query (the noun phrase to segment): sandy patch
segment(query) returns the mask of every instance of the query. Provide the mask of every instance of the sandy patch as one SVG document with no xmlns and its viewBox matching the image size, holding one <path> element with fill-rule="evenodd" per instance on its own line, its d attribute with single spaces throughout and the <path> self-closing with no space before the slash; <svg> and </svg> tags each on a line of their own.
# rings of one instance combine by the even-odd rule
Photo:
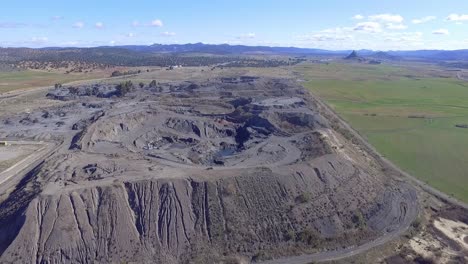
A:
<svg viewBox="0 0 468 264">
<path fill-rule="evenodd" d="M 411 240 L 410 241 L 410 245 L 413 250 L 418 254 L 425 258 L 433 258 L 434 256 L 434 249 L 440 247 L 440 243 L 436 240 L 419 238 L 415 238 Z"/>
<path fill-rule="evenodd" d="M 467 249 L 468 251 L 468 245 L 467 241 L 468 235 L 468 225 L 464 223 L 450 220 L 449 219 L 439 218 L 439 219 L 434 221 L 434 227 L 435 227 L 447 236 L 447 237 L 456 242 L 465 249 Z"/>
<path fill-rule="evenodd" d="M 343 157 L 348 160 L 354 163 L 354 159 L 349 155 L 344 147 L 344 145 L 331 129 L 325 129 L 320 131 L 325 140 L 329 141 L 328 142 L 335 151 Z"/>
<path fill-rule="evenodd" d="M 417 254 L 427 259 L 431 259 L 435 261 L 435 263 L 453 263 L 453 257 L 461 255 L 459 251 L 455 251 L 448 246 L 446 239 L 440 240 L 441 238 L 436 237 L 432 234 L 426 232 L 425 234 L 419 235 L 411 239 L 409 243 L 410 248 Z M 464 223 L 442 218 L 435 220 L 433 224 L 435 228 L 441 232 L 449 239 L 458 244 L 466 250 L 468 247 L 468 225 L 464 224 Z"/>
</svg>

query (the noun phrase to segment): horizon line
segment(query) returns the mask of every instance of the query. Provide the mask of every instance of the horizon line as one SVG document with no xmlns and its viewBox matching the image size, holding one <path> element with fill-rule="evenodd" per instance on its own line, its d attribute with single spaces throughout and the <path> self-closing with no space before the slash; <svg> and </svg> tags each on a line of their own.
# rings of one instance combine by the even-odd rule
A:
<svg viewBox="0 0 468 264">
<path fill-rule="evenodd" d="M 182 43 L 176 43 L 164 44 L 160 43 L 146 44 L 134 44 L 112 45 L 107 45 L 85 46 L 47 46 L 41 47 L 19 46 L 1 46 L 0 44 L 0 49 L 16 48 L 35 49 L 50 49 L 54 48 L 65 49 L 80 49 L 103 48 L 110 48 L 114 47 L 117 48 L 122 47 L 135 46 L 148 47 L 156 45 L 167 46 L 175 46 L 194 45 L 198 44 L 216 46 L 229 46 L 233 47 L 238 46 L 256 48 L 254 47 L 263 48 L 290 48 L 308 50 L 317 50 L 335 52 L 363 51 L 382 52 L 394 52 L 417 51 L 463 51 L 468 49 L 407 49 L 395 50 L 387 49 L 389 50 L 369 49 L 365 48 L 355 49 L 334 49 L 314 48 L 310 48 L 294 46 L 279 46 L 257 45 L 230 44 L 228 43 L 216 43 L 218 44 L 210 43 L 197 42 L 191 43 L 192 42 Z"/>
</svg>

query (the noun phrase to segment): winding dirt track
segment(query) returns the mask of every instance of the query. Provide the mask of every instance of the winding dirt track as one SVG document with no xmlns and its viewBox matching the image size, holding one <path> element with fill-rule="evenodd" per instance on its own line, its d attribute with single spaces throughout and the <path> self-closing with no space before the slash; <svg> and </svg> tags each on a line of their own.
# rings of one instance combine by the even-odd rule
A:
<svg viewBox="0 0 468 264">
<path fill-rule="evenodd" d="M 416 198 L 412 204 L 407 206 L 408 210 L 404 220 L 399 228 L 382 236 L 378 239 L 359 246 L 305 255 L 283 258 L 262 262 L 264 264 L 306 264 L 312 262 L 317 262 L 337 260 L 346 258 L 360 254 L 373 248 L 384 244 L 396 238 L 407 230 L 418 214 L 419 205 Z M 344 120 L 319 97 L 309 91 L 309 92 L 316 100 L 319 105 L 332 116 L 336 118 L 346 129 L 350 131 L 363 147 L 365 147 L 369 154 L 370 154 L 387 166 L 406 178 L 426 191 L 448 202 L 462 207 L 468 210 L 468 205 L 456 199 L 429 186 L 403 170 L 384 157 L 353 128 Z M 466 80 L 458 74 L 457 73 L 457 79 Z"/>
<path fill-rule="evenodd" d="M 356 139 L 358 139 L 361 146 L 365 147 L 369 154 L 370 154 L 375 158 L 402 176 L 403 176 L 426 191 L 435 196 L 450 203 L 457 205 L 464 208 L 468 210 L 468 204 L 467 204 L 436 189 L 432 187 L 421 181 L 412 175 L 404 171 L 392 162 L 380 154 L 370 143 L 366 141 L 362 135 L 353 128 L 344 120 L 316 95 L 312 95 L 317 99 L 317 103 L 325 109 L 332 115 L 337 118 L 344 127 L 351 132 Z"/>
<path fill-rule="evenodd" d="M 285 258 L 262 262 L 260 263 L 267 264 L 305 264 L 313 262 L 318 262 L 336 260 L 342 259 L 356 255 L 357 255 L 375 247 L 382 245 L 396 238 L 406 231 L 410 226 L 413 221 L 418 215 L 418 206 L 417 197 L 413 197 L 415 198 L 412 202 L 412 204 L 408 205 L 408 209 L 400 225 L 397 229 L 388 232 L 379 238 L 377 239 L 361 245 L 337 250 L 326 251 L 308 255 L 303 255 Z"/>
<path fill-rule="evenodd" d="M 373 248 L 384 244 L 396 238 L 407 230 L 418 214 L 418 209 L 419 205 L 415 196 L 412 204 L 407 205 L 407 211 L 404 219 L 398 229 L 392 231 L 385 234 L 376 240 L 354 247 L 317 253 L 313 254 L 282 258 L 274 260 L 262 262 L 264 264 L 306 264 L 312 262 L 317 262 L 337 260 L 346 258 L 360 254 Z M 390 161 L 379 154 L 375 148 L 370 144 L 355 130 L 336 113 L 326 104 L 314 95 L 320 105 L 333 116 L 337 118 L 360 142 L 359 143 L 366 148 L 369 153 L 384 164 L 408 179 L 414 184 L 418 185 L 426 191 L 444 200 L 462 207 L 468 210 L 468 205 L 433 188 L 424 183 L 402 170 Z"/>
</svg>

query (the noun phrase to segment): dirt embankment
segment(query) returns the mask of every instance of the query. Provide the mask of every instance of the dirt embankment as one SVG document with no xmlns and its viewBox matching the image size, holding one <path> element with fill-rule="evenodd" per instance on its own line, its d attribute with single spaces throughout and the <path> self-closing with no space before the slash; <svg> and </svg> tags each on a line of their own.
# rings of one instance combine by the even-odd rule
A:
<svg viewBox="0 0 468 264">
<path fill-rule="evenodd" d="M 102 262 L 114 262 L 124 260 L 144 262 L 178 263 L 183 260 L 204 256 L 207 260 L 213 258 L 222 259 L 222 252 L 257 259 L 261 256 L 278 257 L 286 253 L 309 252 L 310 248 L 334 247 L 345 247 L 358 243 L 379 233 L 390 231 L 405 220 L 404 201 L 386 201 L 394 192 L 404 196 L 408 190 L 404 186 L 387 193 L 386 197 L 375 196 L 381 207 L 368 202 L 364 204 L 357 201 L 347 205 L 342 197 L 353 195 L 364 199 L 363 194 L 350 186 L 332 194 L 324 194 L 308 198 L 302 196 L 320 181 L 314 173 L 305 174 L 287 179 L 268 170 L 260 170 L 252 174 L 213 182 L 184 179 L 176 180 L 149 180 L 113 184 L 109 186 L 81 189 L 52 196 L 40 196 L 32 200 L 24 214 L 25 221 L 18 234 L 2 255 L 2 260 L 34 263 L 67 261 L 77 263 L 90 262 L 94 260 Z M 350 183 L 364 184 L 357 179 L 350 179 Z M 284 250 L 278 255 L 278 246 Z"/>
</svg>

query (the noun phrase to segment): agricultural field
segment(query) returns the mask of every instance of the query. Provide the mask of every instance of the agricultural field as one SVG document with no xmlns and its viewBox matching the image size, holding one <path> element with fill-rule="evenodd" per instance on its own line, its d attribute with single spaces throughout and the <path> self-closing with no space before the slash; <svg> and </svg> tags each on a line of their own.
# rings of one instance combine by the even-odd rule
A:
<svg viewBox="0 0 468 264">
<path fill-rule="evenodd" d="M 463 201 L 468 202 L 468 187 L 467 183 L 468 173 L 468 129 L 455 126 L 468 124 L 468 83 L 449 76 L 450 72 L 435 68 L 406 66 L 400 67 L 351 64 L 330 63 L 330 64 L 303 64 L 294 69 L 302 75 L 306 86 L 316 95 L 322 98 L 337 112 L 376 147 L 378 151 L 406 171 L 432 186 Z"/>
</svg>

